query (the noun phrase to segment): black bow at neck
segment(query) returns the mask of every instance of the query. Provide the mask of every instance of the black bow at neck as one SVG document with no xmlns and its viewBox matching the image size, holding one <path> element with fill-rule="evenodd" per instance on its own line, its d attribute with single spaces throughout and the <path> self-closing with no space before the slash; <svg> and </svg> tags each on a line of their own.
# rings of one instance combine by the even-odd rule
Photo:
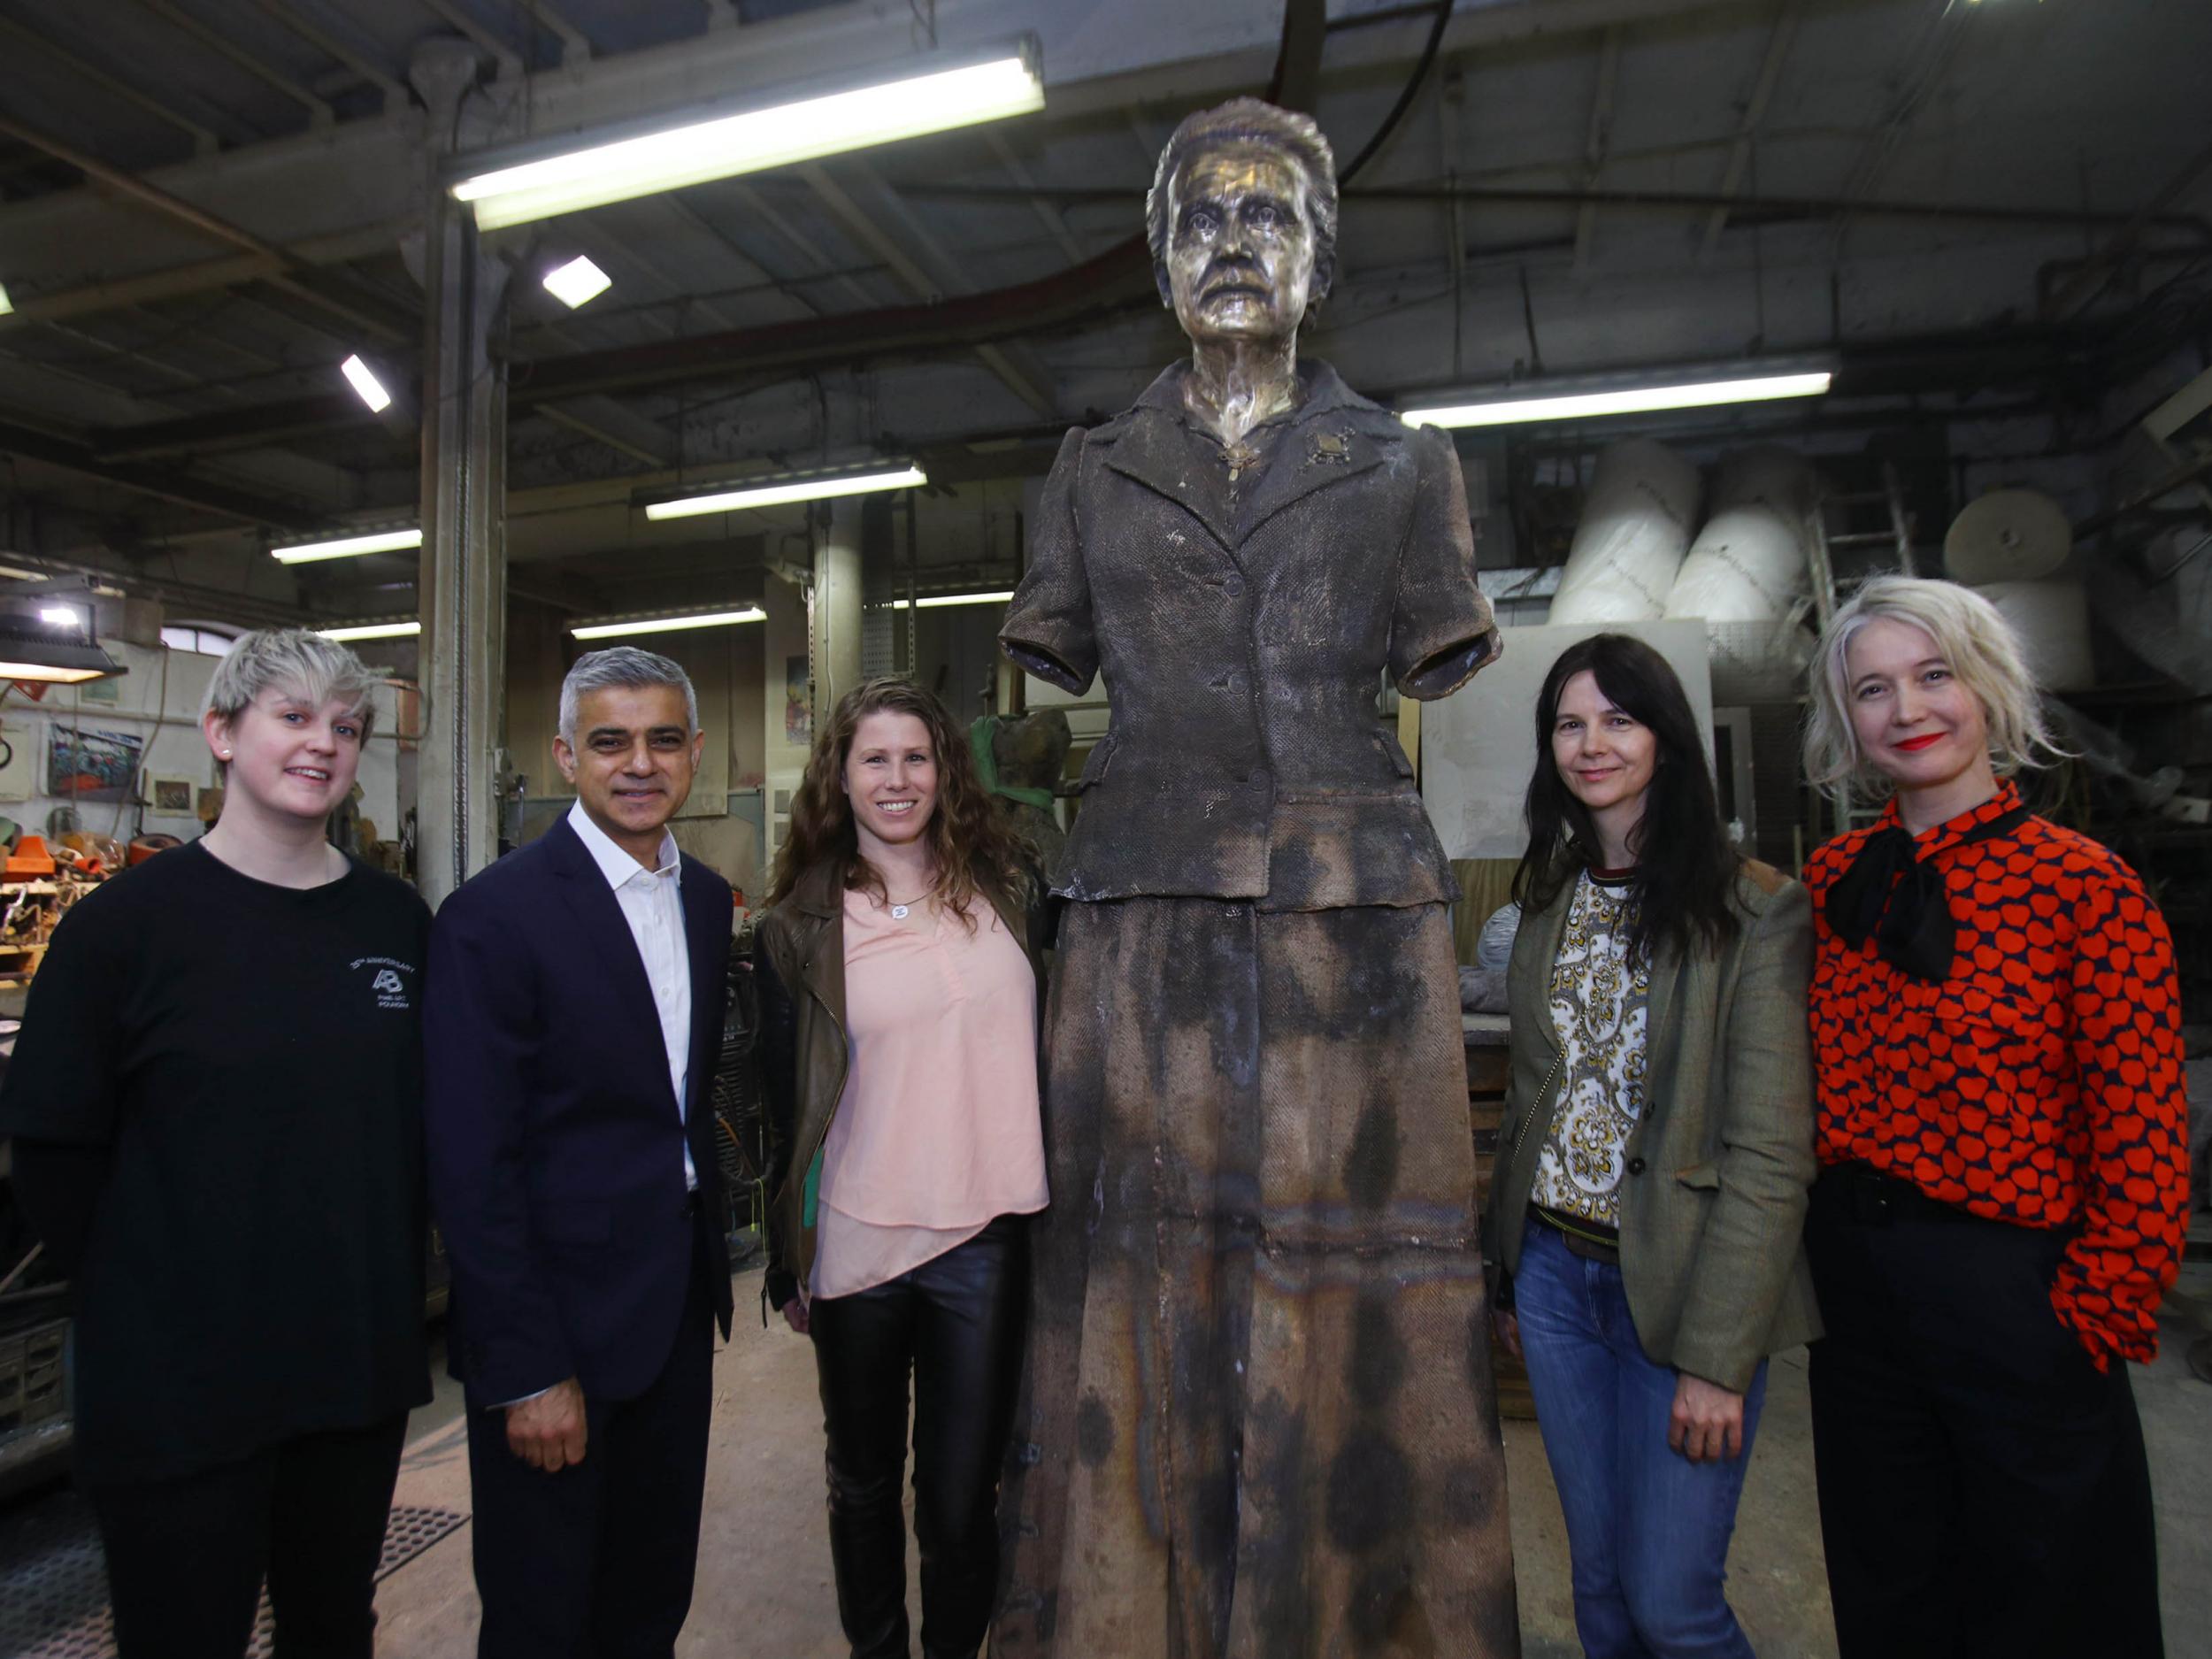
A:
<svg viewBox="0 0 2212 1659">
<path fill-rule="evenodd" d="M 1832 928 L 1855 949 L 1873 937 L 1878 956 L 1909 975 L 1927 981 L 1940 981 L 1948 976 L 1955 949 L 1956 920 L 1951 910 L 1941 871 L 1933 860 L 1917 858 L 1917 838 L 1894 820 L 1869 836 L 1848 868 L 1826 892 L 1823 910 Z M 1963 846 L 2006 833 L 2032 815 L 2024 805 L 2019 805 L 1968 831 L 1948 845 Z"/>
</svg>

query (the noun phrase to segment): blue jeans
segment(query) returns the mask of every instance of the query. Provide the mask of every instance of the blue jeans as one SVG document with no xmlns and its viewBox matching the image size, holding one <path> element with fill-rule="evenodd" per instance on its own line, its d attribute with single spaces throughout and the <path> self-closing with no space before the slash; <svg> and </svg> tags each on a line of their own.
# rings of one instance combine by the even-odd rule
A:
<svg viewBox="0 0 2212 1659">
<path fill-rule="evenodd" d="M 1569 1537 L 1577 1629 L 1589 1659 L 1754 1659 L 1752 1650 L 1724 1597 L 1725 1560 L 1764 1390 L 1766 1366 L 1763 1361 L 1745 1396 L 1742 1455 L 1694 1463 L 1668 1447 L 1668 1430 L 1678 1373 L 1646 1357 L 1632 1326 L 1619 1268 L 1571 1254 L 1556 1230 L 1532 1219 L 1527 1225 L 1514 1288 L 1520 1333 L 1545 1447 L 1560 1498 Z"/>
</svg>

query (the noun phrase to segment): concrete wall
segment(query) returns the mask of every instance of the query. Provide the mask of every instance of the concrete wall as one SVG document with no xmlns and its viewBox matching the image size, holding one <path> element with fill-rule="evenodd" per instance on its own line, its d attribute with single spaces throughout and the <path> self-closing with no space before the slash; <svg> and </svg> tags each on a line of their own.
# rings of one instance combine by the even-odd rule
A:
<svg viewBox="0 0 2212 1659">
<path fill-rule="evenodd" d="M 32 702 L 21 689 L 11 687 L 0 701 L 0 735 L 8 746 L 0 777 L 0 815 L 13 818 L 29 832 L 45 834 L 50 812 L 74 804 L 80 827 L 127 840 L 141 833 L 165 833 L 189 840 L 202 831 L 195 812 L 157 810 L 149 778 L 185 779 L 196 807 L 201 790 L 216 784 L 216 766 L 198 724 L 203 700 L 218 659 L 212 656 L 107 641 L 104 647 L 129 671 L 119 679 L 49 689 L 42 701 Z M 149 804 L 89 801 L 52 792 L 48 771 L 52 733 L 58 728 L 88 733 L 109 732 L 141 739 L 138 793 Z M 375 726 L 357 777 L 365 793 L 361 810 L 382 840 L 398 837 L 400 751 L 396 695 L 389 686 L 375 693 Z"/>
</svg>

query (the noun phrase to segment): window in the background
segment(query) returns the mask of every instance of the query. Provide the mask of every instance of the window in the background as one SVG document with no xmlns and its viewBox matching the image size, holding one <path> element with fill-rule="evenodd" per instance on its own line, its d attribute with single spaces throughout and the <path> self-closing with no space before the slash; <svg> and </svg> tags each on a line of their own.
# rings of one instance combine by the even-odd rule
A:
<svg viewBox="0 0 2212 1659">
<path fill-rule="evenodd" d="M 164 645 L 173 649 L 219 657 L 226 656 L 236 642 L 235 636 L 219 631 L 187 626 L 163 626 L 160 635 Z"/>
</svg>

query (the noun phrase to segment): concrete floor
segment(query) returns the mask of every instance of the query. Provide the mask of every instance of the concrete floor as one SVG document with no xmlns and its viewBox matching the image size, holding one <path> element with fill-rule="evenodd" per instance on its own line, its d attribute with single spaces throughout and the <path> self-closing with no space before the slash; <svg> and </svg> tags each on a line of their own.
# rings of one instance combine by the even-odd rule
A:
<svg viewBox="0 0 2212 1659">
<path fill-rule="evenodd" d="M 726 1659 L 733 1650 L 795 1659 L 840 1659 L 823 1511 L 820 1429 L 810 1356 L 803 1340 L 741 1317 L 757 1306 L 757 1271 L 738 1278 L 739 1327 L 716 1360 L 717 1391 L 697 1592 L 678 1654 Z M 1747 1477 L 1731 1563 L 1732 1600 L 1763 1659 L 1831 1659 L 1835 1653 L 1815 1507 L 1803 1350 L 1774 1363 L 1763 1424 Z M 2212 1263 L 2191 1264 L 2170 1309 L 2161 1360 L 2135 1372 L 2158 1499 L 2169 1659 L 2212 1659 L 2212 1386 L 2192 1377 L 2184 1356 L 2197 1333 L 2212 1328 Z M 1506 1425 L 1509 1488 L 1525 1659 L 1572 1659 L 1580 1650 L 1574 1638 L 1563 1525 L 1534 1424 Z M 477 1613 L 469 1566 L 471 1530 L 465 1527 L 396 1571 L 380 1588 L 380 1659 L 465 1659 L 472 1653 Z M 442 1379 L 439 1399 L 418 1414 L 396 1502 L 466 1510 L 468 1481 L 457 1390 Z"/>
</svg>

